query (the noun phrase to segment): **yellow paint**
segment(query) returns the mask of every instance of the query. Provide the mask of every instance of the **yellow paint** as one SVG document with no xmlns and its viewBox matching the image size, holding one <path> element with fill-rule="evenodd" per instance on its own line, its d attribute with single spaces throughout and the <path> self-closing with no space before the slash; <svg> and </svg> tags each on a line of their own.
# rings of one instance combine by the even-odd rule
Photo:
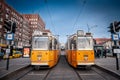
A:
<svg viewBox="0 0 120 80">
<path fill-rule="evenodd" d="M 48 66 L 51 67 L 52 67 L 57 64 L 58 59 L 58 55 L 57 57 L 59 51 L 57 50 L 33 50 L 31 53 L 31 63 L 35 63 L 33 62 L 38 63 L 48 63 Z M 39 57 L 40 57 L 40 58 L 39 59 Z"/>
<path fill-rule="evenodd" d="M 94 62 L 94 51 L 92 50 L 80 50 L 78 51 L 77 52 L 77 62 L 83 62 L 88 63 L 86 62 L 90 63 L 88 62 Z M 84 57 L 87 56 L 87 58 Z"/>
<path fill-rule="evenodd" d="M 7 45 L 5 44 L 1 44 L 0 42 L 0 47 L 7 47 Z"/>
<path fill-rule="evenodd" d="M 49 61 L 49 54 L 50 54 L 48 50 L 33 50 L 31 53 L 31 64 L 32 62 L 35 63 L 33 62 L 40 63 L 48 63 Z"/>
<path fill-rule="evenodd" d="M 94 56 L 94 51 L 92 50 L 67 50 L 66 53 L 67 59 L 70 65 L 74 66 L 72 67 L 77 67 L 78 63 L 85 63 L 86 66 L 86 63 L 94 63 L 94 59 L 95 61 Z"/>
</svg>

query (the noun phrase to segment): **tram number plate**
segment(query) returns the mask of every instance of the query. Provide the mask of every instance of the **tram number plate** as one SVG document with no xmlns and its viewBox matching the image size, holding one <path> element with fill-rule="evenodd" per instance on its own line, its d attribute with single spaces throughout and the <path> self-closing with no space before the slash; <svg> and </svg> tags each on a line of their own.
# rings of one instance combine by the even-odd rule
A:
<svg viewBox="0 0 120 80">
<path fill-rule="evenodd" d="M 37 57 L 42 57 L 42 55 L 37 55 Z"/>
<path fill-rule="evenodd" d="M 88 55 L 84 55 L 84 57 L 88 57 Z"/>
</svg>

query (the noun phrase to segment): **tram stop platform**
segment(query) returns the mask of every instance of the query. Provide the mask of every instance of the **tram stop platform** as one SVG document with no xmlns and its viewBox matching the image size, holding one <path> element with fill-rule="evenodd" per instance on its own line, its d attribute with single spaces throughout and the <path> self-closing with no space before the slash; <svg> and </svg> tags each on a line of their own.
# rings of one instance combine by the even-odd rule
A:
<svg viewBox="0 0 120 80">
<path fill-rule="evenodd" d="M 119 77 L 120 78 L 120 58 L 118 59 L 119 69 L 119 70 L 117 70 L 116 63 L 116 58 L 114 57 L 107 57 L 105 58 L 99 58 L 95 59 L 95 65 L 100 68 L 110 73 L 115 76 Z"/>
<path fill-rule="evenodd" d="M 1 80 L 1 78 L 5 77 L 10 74 L 14 72 L 18 72 L 17 71 L 29 66 L 30 64 L 30 58 L 17 58 L 13 59 L 9 59 L 9 66 L 8 70 L 6 70 L 7 60 L 0 60 L 0 80 Z"/>
</svg>

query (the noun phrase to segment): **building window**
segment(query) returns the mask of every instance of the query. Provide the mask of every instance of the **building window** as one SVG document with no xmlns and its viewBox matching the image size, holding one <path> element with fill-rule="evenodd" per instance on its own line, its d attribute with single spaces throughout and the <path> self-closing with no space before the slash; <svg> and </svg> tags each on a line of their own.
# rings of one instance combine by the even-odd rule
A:
<svg viewBox="0 0 120 80">
<path fill-rule="evenodd" d="M 0 3 L 0 9 L 2 9 L 2 3 Z"/>
<path fill-rule="evenodd" d="M 3 18 L 0 18 L 0 22 L 3 22 Z"/>
<path fill-rule="evenodd" d="M 6 10 L 6 13 L 10 14 L 10 10 L 8 8 L 4 9 Z"/>
<path fill-rule="evenodd" d="M 0 28 L 2 28 L 2 25 L 0 25 Z"/>
<path fill-rule="evenodd" d="M 9 17 L 9 15 L 7 14 L 5 16 L 7 20 Z"/>
<path fill-rule="evenodd" d="M 37 26 L 34 26 L 35 29 Z"/>
</svg>

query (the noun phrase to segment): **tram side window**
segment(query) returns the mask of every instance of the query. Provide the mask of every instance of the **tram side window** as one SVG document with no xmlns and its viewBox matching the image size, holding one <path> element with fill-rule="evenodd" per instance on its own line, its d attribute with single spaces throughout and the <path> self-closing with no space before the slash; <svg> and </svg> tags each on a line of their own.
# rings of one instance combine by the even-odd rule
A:
<svg viewBox="0 0 120 80">
<path fill-rule="evenodd" d="M 73 46 L 75 51 L 76 49 L 76 41 L 74 40 L 73 44 L 75 45 Z"/>
<path fill-rule="evenodd" d="M 52 50 L 52 41 L 50 41 L 49 45 L 49 49 Z"/>
<path fill-rule="evenodd" d="M 72 50 L 76 50 L 76 41 L 74 40 L 75 41 L 71 41 L 70 44 L 70 49 Z"/>
<path fill-rule="evenodd" d="M 72 42 L 70 40 L 70 49 L 72 49 Z"/>
<path fill-rule="evenodd" d="M 55 38 L 54 44 L 54 48 L 56 51 L 57 47 L 57 40 Z"/>
<path fill-rule="evenodd" d="M 57 47 L 57 41 L 55 40 L 54 42 L 50 41 L 49 48 L 51 51 L 53 46 L 53 50 L 54 48 L 56 51 Z"/>
</svg>

